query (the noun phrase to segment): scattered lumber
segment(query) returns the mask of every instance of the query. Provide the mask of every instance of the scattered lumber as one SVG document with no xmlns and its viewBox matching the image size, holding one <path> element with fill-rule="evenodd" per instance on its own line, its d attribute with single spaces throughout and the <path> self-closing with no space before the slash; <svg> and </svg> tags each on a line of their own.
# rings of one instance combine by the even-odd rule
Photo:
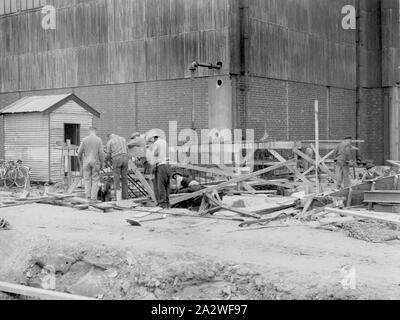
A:
<svg viewBox="0 0 400 320">
<path fill-rule="evenodd" d="M 10 204 L 0 206 L 0 209 L 5 208 L 20 206 L 26 205 L 29 204 L 34 204 L 39 203 L 39 202 L 44 200 L 48 198 L 44 198 L 40 200 L 33 200 L 21 201 Z"/>
<path fill-rule="evenodd" d="M 241 232 L 248 231 L 254 231 L 268 229 L 273 229 L 286 228 L 290 227 L 287 225 L 283 225 L 281 226 L 264 226 L 253 228 L 244 228 L 232 231 L 227 232 L 230 233 Z"/>
<path fill-rule="evenodd" d="M 282 205 L 278 207 L 268 209 L 264 209 L 256 211 L 256 213 L 262 215 L 266 215 L 274 213 L 278 211 L 280 211 L 292 208 L 296 206 L 296 203 L 294 202 L 290 204 L 288 204 Z"/>
<path fill-rule="evenodd" d="M 400 225 L 400 216 L 396 214 L 384 213 L 377 213 L 379 212 L 372 213 L 368 211 L 363 211 L 345 210 L 330 208 L 326 208 L 325 211 L 329 213 L 335 213 L 341 215 L 350 216 L 358 218 L 368 219 L 380 221 L 385 222 L 392 223 Z"/>
<path fill-rule="evenodd" d="M 71 195 L 82 181 L 82 177 L 76 177 L 72 183 L 69 187 L 66 193 L 67 195 Z"/>
<path fill-rule="evenodd" d="M 303 210 L 301 214 L 301 216 L 303 216 L 309 211 L 311 207 L 313 202 L 314 202 L 314 196 L 309 196 L 311 197 L 308 197 L 305 203 Z"/>
<path fill-rule="evenodd" d="M 247 227 L 257 224 L 266 224 L 276 220 L 282 217 L 286 217 L 292 214 L 294 214 L 294 211 L 280 211 L 273 214 L 267 218 L 258 220 L 251 221 L 247 221 L 239 225 L 240 228 Z"/>
<path fill-rule="evenodd" d="M 295 167 L 294 168 L 287 164 L 284 166 L 300 180 L 307 185 L 312 185 L 310 181 Z M 276 159 L 282 163 L 286 163 L 286 159 L 281 156 L 276 150 L 272 150 L 268 149 L 268 150 Z"/>
<path fill-rule="evenodd" d="M 241 215 L 246 217 L 250 217 L 258 219 L 262 218 L 261 217 L 260 215 L 235 208 L 230 207 L 224 204 L 220 201 L 208 195 L 206 195 L 207 198 L 218 207 L 225 210 L 240 214 Z"/>
<path fill-rule="evenodd" d="M 253 191 L 255 192 L 247 191 L 234 191 L 230 192 L 230 194 L 237 195 L 277 195 L 277 191 L 275 190 L 266 190 L 264 191 Z"/>
<path fill-rule="evenodd" d="M 176 199 L 172 199 L 171 206 L 173 206 L 182 202 L 188 200 L 201 196 L 208 193 L 212 193 L 214 191 L 222 190 L 230 186 L 241 182 L 246 181 L 259 176 L 276 170 L 286 166 L 294 161 L 287 161 L 289 162 L 284 162 L 272 167 L 267 168 L 250 174 L 245 176 L 238 177 L 224 183 L 214 186 L 186 195 Z"/>
<path fill-rule="evenodd" d="M 231 218 L 217 217 L 205 215 L 204 216 L 189 214 L 180 213 L 172 212 L 169 209 L 155 208 L 159 210 L 157 211 L 152 210 L 150 209 L 140 208 L 136 208 L 132 211 L 136 212 L 151 213 L 149 214 L 156 213 L 166 214 L 168 215 L 180 217 L 196 218 L 213 219 L 217 220 L 236 221 L 242 222 L 246 220 L 243 218 Z M 217 211 L 221 210 L 221 208 L 217 208 L 216 212 Z"/>
<path fill-rule="evenodd" d="M 363 183 L 352 187 L 352 190 L 350 194 L 350 188 L 341 190 L 337 192 L 330 194 L 331 197 L 340 198 L 345 198 L 344 203 L 348 205 L 349 207 L 364 204 L 364 192 L 372 190 L 372 186 L 375 182 L 374 190 L 392 190 L 395 183 L 398 179 L 398 175 L 388 177 L 380 178 Z M 351 195 L 351 197 L 348 196 Z"/>
<path fill-rule="evenodd" d="M 0 282 L 0 292 L 15 294 L 35 298 L 42 300 L 96 300 L 92 298 L 74 295 L 53 291 L 41 289 L 20 285 L 3 282 Z"/>
<path fill-rule="evenodd" d="M 238 175 L 233 172 L 227 171 L 228 170 L 223 170 L 212 168 L 208 168 L 196 166 L 188 164 L 171 163 L 172 166 L 177 168 L 195 171 L 211 174 L 216 176 L 220 176 L 224 177 L 233 178 L 237 177 Z"/>
<path fill-rule="evenodd" d="M 70 194 L 63 194 L 47 192 L 47 195 L 50 197 L 58 199 L 62 199 L 73 198 L 74 196 Z"/>
<path fill-rule="evenodd" d="M 323 172 L 329 175 L 332 179 L 336 179 L 336 178 L 335 174 L 330 171 L 324 164 L 324 161 L 330 157 L 333 153 L 334 152 L 330 152 L 328 155 L 330 156 L 325 156 L 324 158 L 320 157 L 321 160 L 320 161 L 318 165 L 318 169 L 319 169 Z M 315 161 L 311 158 L 299 150 L 295 148 L 294 147 L 293 152 L 311 164 L 311 166 L 315 168 L 316 166 L 316 161 Z"/>
</svg>

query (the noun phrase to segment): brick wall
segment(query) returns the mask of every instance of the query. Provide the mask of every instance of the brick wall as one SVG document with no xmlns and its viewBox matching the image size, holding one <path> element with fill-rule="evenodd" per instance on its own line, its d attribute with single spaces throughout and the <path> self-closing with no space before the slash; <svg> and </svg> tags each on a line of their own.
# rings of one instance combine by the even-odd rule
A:
<svg viewBox="0 0 400 320">
<path fill-rule="evenodd" d="M 356 90 L 351 90 L 336 88 L 329 88 L 329 140 L 340 140 L 347 136 L 356 137 Z"/>
<path fill-rule="evenodd" d="M 239 126 L 255 129 L 255 139 L 261 139 L 266 132 L 272 140 L 308 140 L 315 139 L 314 101 L 319 100 L 320 138 L 325 140 L 330 139 L 343 139 L 345 135 L 356 135 L 356 93 L 352 90 L 320 86 L 309 84 L 256 77 L 249 77 L 247 81 L 247 90 L 243 91 L 245 84 L 244 77 L 235 78 L 237 85 L 236 97 L 238 113 L 244 120 L 239 121 Z M 247 93 L 247 113 L 243 108 Z"/>
<path fill-rule="evenodd" d="M 360 114 L 360 136 L 359 138 L 367 142 L 361 145 L 361 153 L 362 158 L 374 160 L 376 164 L 384 164 L 384 153 L 384 102 L 383 89 L 379 88 L 374 89 L 363 89 L 361 93 Z"/>
<path fill-rule="evenodd" d="M 248 129 L 255 129 L 255 139 L 260 140 L 266 132 L 269 136 L 279 140 L 287 140 L 287 118 L 287 84 L 285 81 L 264 79 L 255 77 L 250 77 L 248 83 L 247 115 L 246 120 Z"/>
<path fill-rule="evenodd" d="M 101 113 L 101 118 L 94 121 L 94 125 L 98 127 L 100 135 L 105 142 L 107 133 L 113 132 L 127 138 L 135 131 L 145 132 L 154 128 L 160 128 L 168 134 L 168 127 L 169 121 L 178 121 L 178 130 L 191 128 L 193 98 L 192 79 L 183 80 L 174 80 L 136 83 L 117 85 L 98 86 L 24 92 L 20 96 L 33 95 L 49 95 L 73 92 L 82 99 Z M 207 95 L 208 85 L 206 78 L 196 78 L 195 83 L 195 124 L 197 129 L 208 128 L 208 99 Z M 19 94 L 0 94 L 0 107 L 4 107 L 19 99 Z M 1 135 L 0 140 L 0 158 L 5 154 Z"/>
<path fill-rule="evenodd" d="M 295 140 L 299 141 L 304 140 L 310 140 L 315 139 L 315 100 L 319 100 L 319 123 L 320 139 L 324 140 L 328 139 L 328 92 L 327 87 L 295 82 L 288 82 L 289 89 L 288 92 L 289 114 L 289 120 L 288 124 L 289 128 L 289 140 Z"/>
</svg>

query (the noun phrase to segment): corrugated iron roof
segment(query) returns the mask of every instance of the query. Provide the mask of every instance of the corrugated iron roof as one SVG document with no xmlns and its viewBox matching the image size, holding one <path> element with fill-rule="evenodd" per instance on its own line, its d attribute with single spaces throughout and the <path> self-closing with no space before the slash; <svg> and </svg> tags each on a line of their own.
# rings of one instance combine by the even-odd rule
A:
<svg viewBox="0 0 400 320">
<path fill-rule="evenodd" d="M 71 100 L 75 102 L 83 108 L 95 116 L 100 118 L 100 113 L 78 97 L 75 94 L 72 93 L 68 94 L 60 95 L 38 96 L 31 96 L 25 97 L 17 101 L 4 109 L 0 110 L 0 114 L 12 114 L 44 112 L 48 112 L 50 113 L 64 104 Z"/>
<path fill-rule="evenodd" d="M 6 114 L 27 113 L 40 112 L 44 112 L 63 100 L 70 96 L 72 94 L 66 94 L 64 95 L 37 96 L 31 96 L 25 97 L 19 100 L 5 108 L 0 110 L 0 114 Z"/>
</svg>

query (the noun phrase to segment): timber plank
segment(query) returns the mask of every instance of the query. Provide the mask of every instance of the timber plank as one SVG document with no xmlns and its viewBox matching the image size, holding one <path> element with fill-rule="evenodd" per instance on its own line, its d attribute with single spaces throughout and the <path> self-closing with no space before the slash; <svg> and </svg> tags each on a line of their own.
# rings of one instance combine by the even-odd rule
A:
<svg viewBox="0 0 400 320">
<path fill-rule="evenodd" d="M 97 300 L 92 298 L 74 295 L 53 291 L 46 290 L 9 283 L 4 282 L 0 282 L 0 291 L 7 293 L 10 293 L 25 296 L 36 298 L 43 300 Z"/>
</svg>

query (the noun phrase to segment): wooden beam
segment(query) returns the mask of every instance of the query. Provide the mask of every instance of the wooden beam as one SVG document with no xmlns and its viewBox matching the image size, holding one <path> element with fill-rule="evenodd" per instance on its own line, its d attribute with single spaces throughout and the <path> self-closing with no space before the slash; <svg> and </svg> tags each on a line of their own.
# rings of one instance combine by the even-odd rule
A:
<svg viewBox="0 0 400 320">
<path fill-rule="evenodd" d="M 14 284 L 4 282 L 0 282 L 0 291 L 7 293 L 15 294 L 30 297 L 37 298 L 41 300 L 97 300 L 92 298 L 74 295 L 53 291 L 41 289 Z"/>
<path fill-rule="evenodd" d="M 291 166 L 287 165 L 286 166 L 298 179 L 303 181 L 305 184 L 310 185 L 311 185 L 311 182 L 302 174 L 296 169 L 291 168 L 289 167 Z M 282 163 L 286 161 L 279 153 L 274 150 L 268 150 L 276 159 Z"/>
<path fill-rule="evenodd" d="M 239 176 L 232 172 L 223 171 L 218 169 L 217 169 L 201 167 L 188 164 L 186 164 L 172 163 L 171 166 L 183 169 L 196 171 L 210 174 L 220 176 L 232 178 L 237 177 Z"/>
<path fill-rule="evenodd" d="M 175 205 L 184 201 L 192 199 L 214 191 L 222 190 L 232 185 L 234 185 L 240 182 L 246 181 L 259 176 L 276 170 L 286 166 L 294 161 L 286 161 L 288 162 L 281 163 L 275 166 L 263 169 L 245 176 L 238 177 L 224 183 L 201 190 L 191 194 L 186 195 L 171 201 L 171 206 Z"/>
<path fill-rule="evenodd" d="M 215 199 L 208 195 L 206 195 L 210 201 L 214 203 L 217 206 L 225 210 L 233 212 L 239 214 L 243 216 L 250 217 L 257 219 L 261 219 L 261 216 L 257 214 L 249 212 L 235 208 L 232 208 Z"/>
<path fill-rule="evenodd" d="M 377 212 L 373 214 L 371 213 L 365 213 L 358 211 L 347 210 L 343 210 L 331 208 L 325 208 L 325 211 L 329 213 L 333 213 L 343 215 L 356 217 L 366 219 L 370 219 L 379 221 L 388 222 L 400 225 L 400 216 L 396 214 L 383 213 Z"/>
<path fill-rule="evenodd" d="M 133 164 L 134 168 L 133 170 L 135 174 L 135 177 L 139 180 L 143 187 L 150 197 L 156 204 L 157 202 L 157 201 L 153 190 L 145 178 L 136 166 L 136 165 Z"/>
<path fill-rule="evenodd" d="M 295 148 L 294 147 L 293 152 L 301 157 L 307 161 L 315 167 L 316 165 L 315 161 L 299 150 Z M 326 168 L 321 164 L 320 163 L 319 169 L 320 169 L 325 173 L 329 175 L 330 177 L 336 181 L 336 177 L 335 176 L 330 170 Z"/>
<path fill-rule="evenodd" d="M 319 164 L 323 165 L 321 164 L 325 163 L 325 161 L 329 159 L 332 154 L 334 153 L 334 150 L 332 150 L 332 151 L 325 156 L 325 157 L 320 160 L 322 162 Z M 307 175 L 309 173 L 313 170 L 315 169 L 315 164 L 311 166 L 307 171 L 303 173 L 303 175 Z M 308 161 L 306 158 L 305 160 L 308 162 Z"/>
</svg>

